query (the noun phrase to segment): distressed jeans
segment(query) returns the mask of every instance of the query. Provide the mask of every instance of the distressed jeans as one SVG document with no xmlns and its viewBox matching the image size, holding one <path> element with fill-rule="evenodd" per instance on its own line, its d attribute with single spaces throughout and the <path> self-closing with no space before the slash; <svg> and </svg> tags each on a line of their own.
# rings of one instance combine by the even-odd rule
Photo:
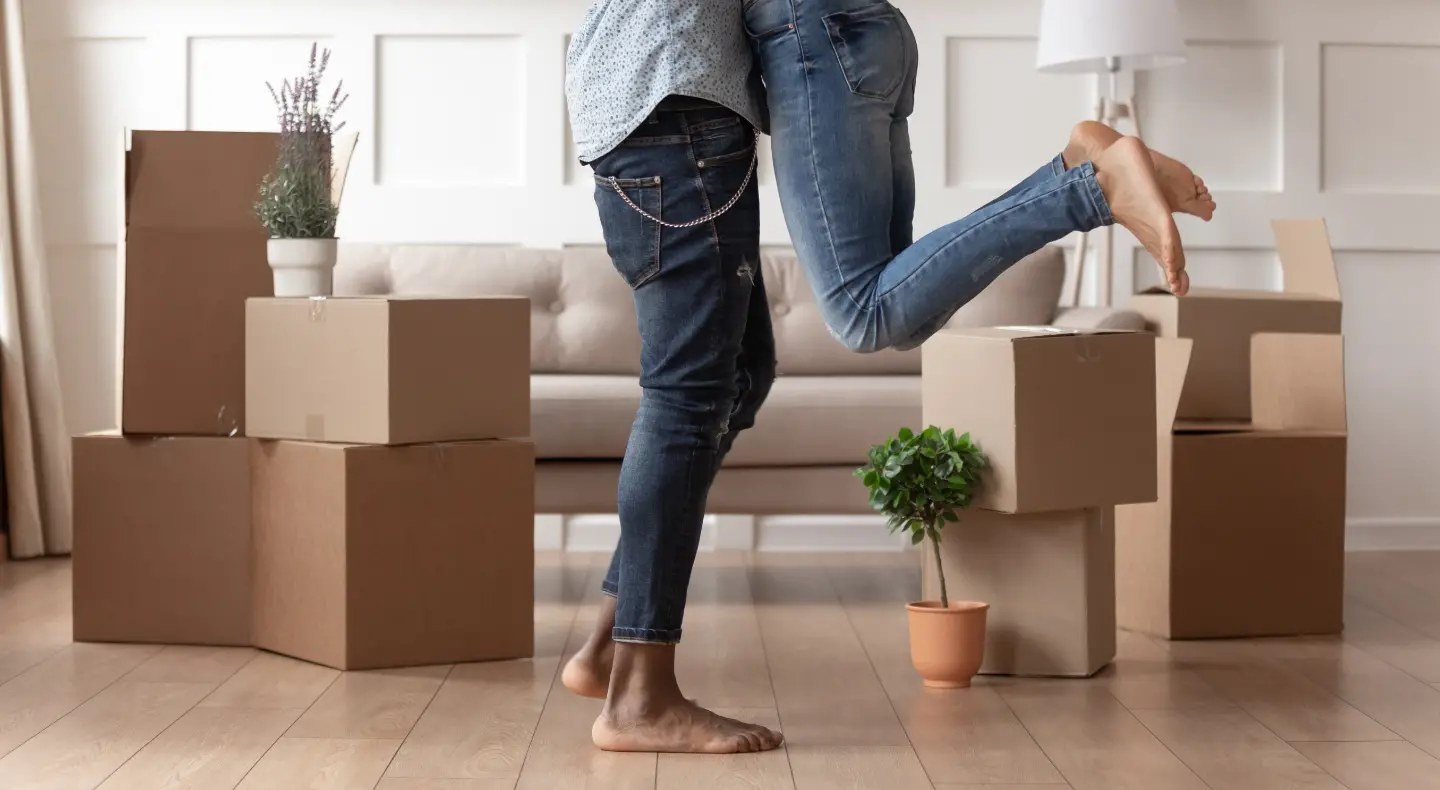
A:
<svg viewBox="0 0 1440 790">
<path fill-rule="evenodd" d="M 618 148 L 592 163 L 597 203 L 607 249 L 617 271 L 632 288 L 641 340 L 641 402 L 624 455 L 617 495 L 622 534 L 601 589 L 618 599 L 613 637 L 616 641 L 667 644 L 680 641 L 687 591 L 711 484 L 737 433 L 752 426 L 774 380 L 776 365 L 774 342 L 759 257 L 759 202 L 755 182 L 748 178 L 756 144 L 752 127 L 733 111 L 701 100 L 671 97 Z M 671 228 L 654 221 L 683 224 L 710 214 L 739 196 L 728 212 L 690 228 Z"/>
<path fill-rule="evenodd" d="M 903 14 L 886 0 L 744 0 L 744 17 L 752 48 L 761 67 L 768 96 L 775 170 L 783 211 L 796 250 L 832 333 L 848 348 L 862 352 L 918 346 L 1007 269 L 1027 255 L 1071 233 L 1114 223 L 1091 163 L 1068 169 L 1058 156 L 1008 192 L 973 213 L 914 241 L 915 178 L 908 126 L 914 103 L 918 56 L 914 34 Z"/>
</svg>

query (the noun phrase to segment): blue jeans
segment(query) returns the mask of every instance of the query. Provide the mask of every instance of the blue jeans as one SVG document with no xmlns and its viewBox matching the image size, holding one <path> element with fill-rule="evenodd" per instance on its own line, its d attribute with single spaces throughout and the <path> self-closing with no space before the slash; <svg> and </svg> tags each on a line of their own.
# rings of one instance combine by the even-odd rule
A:
<svg viewBox="0 0 1440 790">
<path fill-rule="evenodd" d="M 595 195 L 608 252 L 618 272 L 632 286 L 641 340 L 642 401 L 625 452 L 617 494 L 622 536 L 601 589 L 618 598 L 613 638 L 617 641 L 668 644 L 680 641 L 687 591 L 711 484 L 737 433 L 752 426 L 775 378 L 776 363 L 774 341 L 760 265 L 758 193 L 753 179 L 743 189 L 754 155 L 753 129 L 738 114 L 706 101 L 671 97 L 617 149 L 594 161 Z M 724 206 L 738 194 L 740 199 L 724 214 L 689 229 L 664 227 L 636 210 L 671 223 L 687 223 Z M 615 190 L 617 184 L 633 206 Z"/>
<path fill-rule="evenodd" d="M 776 177 L 787 226 L 831 332 L 848 348 L 862 352 L 917 347 L 1015 262 L 1074 231 L 1087 231 L 1114 221 L 1090 163 L 1067 170 L 1060 156 L 989 205 L 914 242 L 912 236 L 915 184 L 907 119 L 913 110 L 918 57 L 914 34 L 902 13 L 885 0 L 745 0 L 744 19 L 767 88 Z"/>
</svg>

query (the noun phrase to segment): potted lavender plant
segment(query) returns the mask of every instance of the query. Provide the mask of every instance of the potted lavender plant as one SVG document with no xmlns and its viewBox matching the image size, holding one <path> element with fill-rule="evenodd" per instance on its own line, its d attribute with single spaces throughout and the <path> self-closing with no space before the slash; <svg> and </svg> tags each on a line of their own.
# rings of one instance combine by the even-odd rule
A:
<svg viewBox="0 0 1440 790">
<path fill-rule="evenodd" d="M 335 169 L 335 134 L 345 125 L 334 120 L 349 96 L 342 93 L 343 81 L 337 85 L 327 102 L 321 100 L 321 85 L 332 54 L 313 45 L 305 75 L 283 81 L 279 91 L 267 82 L 278 111 L 280 137 L 277 161 L 260 186 L 260 198 L 255 208 L 258 219 L 269 232 L 268 259 L 273 272 L 275 296 L 291 297 L 328 296 L 333 293 L 333 270 L 336 262 L 338 241 L 335 235 L 344 168 Z"/>
</svg>

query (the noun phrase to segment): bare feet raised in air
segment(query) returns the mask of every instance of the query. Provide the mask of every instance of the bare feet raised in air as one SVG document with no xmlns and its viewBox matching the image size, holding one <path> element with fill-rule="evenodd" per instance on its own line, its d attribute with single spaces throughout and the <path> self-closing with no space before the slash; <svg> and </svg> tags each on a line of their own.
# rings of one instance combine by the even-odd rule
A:
<svg viewBox="0 0 1440 790">
<path fill-rule="evenodd" d="M 1179 232 L 1158 180 L 1149 151 L 1138 138 L 1126 137 L 1114 143 L 1093 160 L 1097 181 L 1108 202 L 1116 222 L 1130 231 L 1162 267 L 1169 290 L 1176 295 L 1184 295 L 1189 289 L 1189 279 L 1185 271 L 1185 258 Z"/>
<path fill-rule="evenodd" d="M 684 698 L 674 678 L 674 645 L 641 645 L 620 643 L 615 646 L 613 675 L 605 708 L 592 727 L 592 738 L 596 746 L 606 751 L 723 754 L 767 751 L 780 747 L 784 736 L 765 727 L 724 717 L 707 710 Z"/>
<path fill-rule="evenodd" d="M 1172 211 L 1190 214 L 1208 222 L 1214 215 L 1216 204 L 1203 180 L 1183 163 L 1151 149 L 1149 154 L 1167 204 Z M 1074 127 L 1064 154 L 1065 166 L 1072 167 L 1087 161 L 1094 161 L 1107 149 L 1122 138 L 1119 132 L 1099 122 L 1085 121 Z"/>
</svg>

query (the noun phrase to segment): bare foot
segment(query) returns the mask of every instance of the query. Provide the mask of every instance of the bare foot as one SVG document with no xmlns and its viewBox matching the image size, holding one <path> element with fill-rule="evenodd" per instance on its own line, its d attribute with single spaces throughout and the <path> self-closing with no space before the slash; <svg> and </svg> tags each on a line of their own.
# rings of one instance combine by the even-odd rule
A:
<svg viewBox="0 0 1440 790">
<path fill-rule="evenodd" d="M 583 697 L 598 699 L 606 699 L 613 660 L 613 642 L 598 647 L 588 643 L 570 659 L 562 671 L 561 679 L 564 686 L 573 693 Z"/>
<path fill-rule="evenodd" d="M 783 741 L 783 736 L 762 726 L 746 723 L 720 716 L 687 700 L 680 699 L 670 702 L 626 711 L 618 706 L 608 706 L 592 727 L 592 739 L 597 747 L 605 751 L 721 754 L 769 751 L 779 747 Z"/>
<path fill-rule="evenodd" d="M 1188 290 L 1188 277 L 1185 273 L 1185 257 L 1179 233 L 1157 178 L 1148 149 L 1137 138 L 1125 137 L 1113 144 L 1092 161 L 1100 187 L 1108 202 L 1116 222 L 1130 231 L 1162 267 L 1170 292 L 1182 297 Z"/>
<path fill-rule="evenodd" d="M 1150 149 L 1150 157 L 1167 204 L 1172 211 L 1190 214 L 1209 222 L 1213 217 L 1217 205 L 1203 180 L 1183 163 Z M 1087 161 L 1094 161 L 1107 149 L 1122 138 L 1119 132 L 1099 122 L 1087 121 L 1077 124 L 1072 130 L 1071 137 L 1063 155 L 1067 167 L 1073 167 Z"/>
</svg>

